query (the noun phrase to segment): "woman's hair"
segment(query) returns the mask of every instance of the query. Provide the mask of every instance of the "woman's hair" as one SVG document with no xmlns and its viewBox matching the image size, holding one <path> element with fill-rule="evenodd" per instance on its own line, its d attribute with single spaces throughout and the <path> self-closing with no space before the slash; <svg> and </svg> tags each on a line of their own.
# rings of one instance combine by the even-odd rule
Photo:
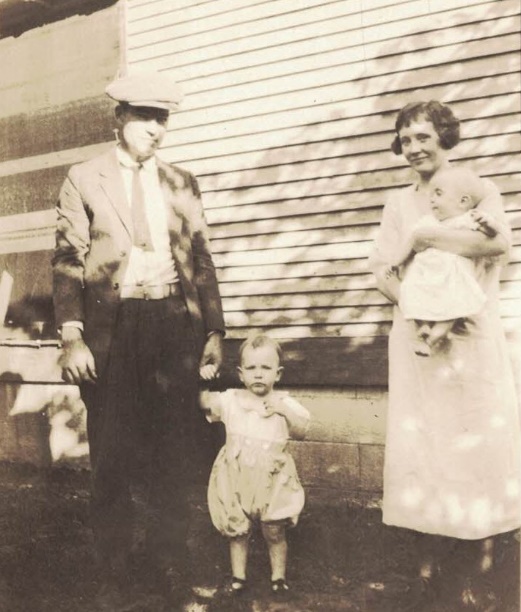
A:
<svg viewBox="0 0 521 612">
<path fill-rule="evenodd" d="M 248 348 L 254 348 L 254 349 L 266 346 L 273 348 L 276 352 L 279 359 L 279 364 L 282 360 L 283 354 L 280 344 L 275 340 L 266 335 L 262 334 L 257 334 L 247 338 L 241 345 L 239 349 L 239 363 L 242 363 L 242 358 L 244 351 Z"/>
<path fill-rule="evenodd" d="M 439 137 L 440 145 L 443 149 L 449 150 L 456 146 L 460 140 L 460 122 L 448 106 L 435 100 L 425 102 L 415 102 L 408 104 L 399 111 L 395 124 L 396 135 L 391 145 L 391 150 L 397 155 L 402 154 L 402 148 L 399 136 L 400 130 L 404 127 L 408 127 L 412 122 L 417 120 L 422 117 L 431 122 Z"/>
</svg>

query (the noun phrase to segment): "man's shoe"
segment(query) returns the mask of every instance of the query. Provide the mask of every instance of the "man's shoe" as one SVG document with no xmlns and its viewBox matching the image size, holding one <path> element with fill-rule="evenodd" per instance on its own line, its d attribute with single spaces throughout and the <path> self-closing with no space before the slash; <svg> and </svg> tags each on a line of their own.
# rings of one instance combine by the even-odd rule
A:
<svg viewBox="0 0 521 612">
<path fill-rule="evenodd" d="M 188 576 L 185 572 L 174 566 L 163 569 L 161 578 L 162 584 L 163 595 L 171 605 L 180 607 L 191 599 L 192 592 L 188 580 Z"/>
</svg>

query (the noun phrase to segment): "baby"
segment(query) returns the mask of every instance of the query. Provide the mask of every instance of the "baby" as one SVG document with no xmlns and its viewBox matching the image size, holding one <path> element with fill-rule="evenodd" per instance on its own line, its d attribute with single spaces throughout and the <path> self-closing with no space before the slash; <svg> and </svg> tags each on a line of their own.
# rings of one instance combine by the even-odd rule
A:
<svg viewBox="0 0 521 612">
<path fill-rule="evenodd" d="M 486 302 L 486 297 L 476 278 L 475 260 L 435 248 L 430 248 L 414 254 L 411 237 L 407 242 L 386 275 L 397 274 L 399 265 L 414 257 L 406 270 L 400 289 L 399 307 L 404 317 L 413 328 L 415 354 L 430 357 L 433 347 L 450 333 L 456 321 L 478 314 Z M 493 238 L 499 231 L 499 223 L 489 213 L 475 209 L 485 195 L 481 178 L 466 168 L 450 166 L 439 171 L 430 181 L 430 202 L 432 214 L 422 217 L 416 227 L 423 227 L 438 224 L 455 229 L 470 229 L 480 231 Z"/>
</svg>

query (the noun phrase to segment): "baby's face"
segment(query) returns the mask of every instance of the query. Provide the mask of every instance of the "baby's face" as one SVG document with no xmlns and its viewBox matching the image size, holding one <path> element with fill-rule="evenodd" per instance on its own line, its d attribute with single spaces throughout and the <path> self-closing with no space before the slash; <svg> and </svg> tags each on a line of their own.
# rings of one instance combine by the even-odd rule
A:
<svg viewBox="0 0 521 612">
<path fill-rule="evenodd" d="M 430 204 L 433 215 L 440 221 L 459 215 L 466 211 L 467 207 L 462 201 L 463 194 L 453 178 L 446 175 L 434 176 L 430 183 Z"/>
<path fill-rule="evenodd" d="M 248 347 L 244 350 L 240 367 L 238 369 L 240 379 L 248 390 L 260 397 L 264 397 L 270 393 L 274 385 L 280 378 L 282 370 L 276 350 L 270 346 L 262 346 L 257 348 Z"/>
</svg>

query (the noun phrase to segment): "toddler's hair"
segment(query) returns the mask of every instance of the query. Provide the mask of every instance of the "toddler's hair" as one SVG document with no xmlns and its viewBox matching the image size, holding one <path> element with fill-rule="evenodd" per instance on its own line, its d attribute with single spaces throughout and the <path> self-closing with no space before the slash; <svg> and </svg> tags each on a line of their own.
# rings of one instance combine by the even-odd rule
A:
<svg viewBox="0 0 521 612">
<path fill-rule="evenodd" d="M 246 348 L 258 348 L 266 346 L 272 347 L 276 352 L 279 359 L 279 364 L 282 360 L 283 354 L 280 344 L 275 340 L 264 334 L 256 334 L 247 338 L 241 345 L 239 349 L 239 363 L 243 362 L 242 361 L 243 354 Z"/>
<path fill-rule="evenodd" d="M 457 194 L 461 197 L 468 196 L 470 200 L 468 209 L 470 210 L 478 205 L 485 196 L 485 189 L 483 179 L 472 170 L 461 166 L 450 166 L 441 170 L 435 175 L 434 180 L 438 178 L 442 179 L 447 176 L 453 180 Z"/>
</svg>

